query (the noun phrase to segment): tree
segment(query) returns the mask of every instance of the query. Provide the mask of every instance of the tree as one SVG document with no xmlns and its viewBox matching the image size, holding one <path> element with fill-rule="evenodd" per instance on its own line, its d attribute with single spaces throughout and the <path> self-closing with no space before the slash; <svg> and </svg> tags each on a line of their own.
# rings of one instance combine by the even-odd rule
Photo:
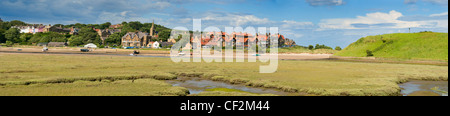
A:
<svg viewBox="0 0 450 116">
<path fill-rule="evenodd" d="M 15 20 L 9 22 L 10 26 L 25 26 L 29 24 L 26 23 L 21 21 Z"/>
<path fill-rule="evenodd" d="M 82 28 L 79 32 L 79 34 L 75 36 L 72 36 L 70 40 L 71 40 L 70 43 L 72 46 L 77 46 L 86 44 L 91 43 L 97 44 L 98 46 L 102 42 L 99 36 L 96 31 L 95 31 L 91 28 Z"/>
<path fill-rule="evenodd" d="M 47 43 L 51 42 L 51 38 L 49 36 L 46 36 L 42 37 L 39 41 L 39 43 Z"/>
<path fill-rule="evenodd" d="M 11 26 L 12 25 L 8 22 L 0 22 L 0 29 L 3 29 L 4 31 L 8 30 Z M 3 31 L 3 33 L 4 33 L 4 32 Z"/>
<path fill-rule="evenodd" d="M 64 25 L 62 24 L 56 24 L 53 26 L 58 27 L 64 27 Z"/>
<path fill-rule="evenodd" d="M 366 50 L 367 57 L 369 57 L 374 56 L 373 52 L 370 50 Z"/>
<path fill-rule="evenodd" d="M 100 25 L 100 29 L 105 29 L 109 28 L 112 24 L 109 22 L 105 22 L 107 23 L 104 23 Z"/>
<path fill-rule="evenodd" d="M 120 46 L 121 44 L 121 40 L 123 35 L 120 34 L 122 33 L 115 33 L 111 35 L 106 39 L 106 43 L 110 45 L 116 45 Z"/>
<path fill-rule="evenodd" d="M 6 39 L 4 33 L 7 31 L 4 29 L 0 28 L 0 43 L 5 43 L 6 41 Z"/>
<path fill-rule="evenodd" d="M 316 44 L 315 49 L 332 49 L 334 48 L 324 45 L 322 45 Z"/>
<path fill-rule="evenodd" d="M 343 49 L 339 46 L 338 46 L 334 49 L 340 51 Z"/>
<path fill-rule="evenodd" d="M 32 36 L 28 42 L 31 43 L 38 43 L 40 40 L 43 34 L 44 33 L 35 33 L 37 34 L 33 35 L 33 38 Z"/>
<path fill-rule="evenodd" d="M 18 43 L 19 40 L 20 42 L 20 33 L 19 29 L 15 28 L 11 28 L 5 32 L 5 37 L 7 41 L 10 41 L 14 43 Z"/>
<path fill-rule="evenodd" d="M 158 34 L 159 38 L 161 38 L 161 40 L 165 41 L 169 40 L 167 39 L 170 38 L 171 31 L 169 30 L 162 30 L 164 31 L 160 31 Z"/>
<path fill-rule="evenodd" d="M 143 24 L 142 23 L 138 21 L 136 21 L 132 22 L 134 21 L 130 22 L 129 21 L 128 26 L 132 28 L 132 29 L 139 30 L 141 29 L 139 28 L 141 28 Z"/>
<path fill-rule="evenodd" d="M 80 36 L 72 36 L 69 40 L 71 46 L 76 46 L 83 45 L 83 38 Z"/>
<path fill-rule="evenodd" d="M 309 45 L 308 48 L 309 50 L 313 50 L 314 48 L 314 46 L 313 45 Z"/>
<path fill-rule="evenodd" d="M 28 42 L 33 36 L 33 34 L 29 33 L 23 33 L 25 34 L 21 34 L 20 39 L 21 40 L 17 43 L 21 43 L 19 44 L 24 45 L 28 44 Z"/>
<path fill-rule="evenodd" d="M 124 21 L 120 24 L 125 25 L 129 24 L 128 23 Z"/>
<path fill-rule="evenodd" d="M 14 43 L 10 41 L 6 41 L 6 45 L 8 46 L 12 46 L 13 44 Z"/>
</svg>

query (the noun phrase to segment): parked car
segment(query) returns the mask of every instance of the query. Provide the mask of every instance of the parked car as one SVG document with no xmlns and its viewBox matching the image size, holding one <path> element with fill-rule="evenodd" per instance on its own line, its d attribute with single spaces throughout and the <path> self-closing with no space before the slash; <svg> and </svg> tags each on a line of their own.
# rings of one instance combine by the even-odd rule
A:
<svg viewBox="0 0 450 116">
<path fill-rule="evenodd" d="M 133 54 L 140 54 L 140 52 L 138 51 L 134 51 Z"/>
<path fill-rule="evenodd" d="M 48 50 L 47 46 L 46 48 L 45 46 L 42 50 L 43 52 L 47 52 Z"/>
<path fill-rule="evenodd" d="M 89 52 L 91 50 L 87 49 L 81 49 L 81 52 Z"/>
</svg>

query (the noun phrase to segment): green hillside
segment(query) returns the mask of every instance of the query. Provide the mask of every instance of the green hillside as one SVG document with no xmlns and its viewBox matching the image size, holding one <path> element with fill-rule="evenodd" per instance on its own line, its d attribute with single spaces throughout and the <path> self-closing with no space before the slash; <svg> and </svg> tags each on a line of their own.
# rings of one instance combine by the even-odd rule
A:
<svg viewBox="0 0 450 116">
<path fill-rule="evenodd" d="M 448 61 L 448 33 L 422 32 L 420 33 L 401 33 L 389 34 L 373 36 L 369 36 L 361 39 L 354 43 L 353 43 L 343 50 L 334 55 L 339 56 L 363 57 L 372 56 L 367 52 L 372 52 L 373 57 L 392 58 L 401 59 L 426 60 L 443 60 Z"/>
</svg>

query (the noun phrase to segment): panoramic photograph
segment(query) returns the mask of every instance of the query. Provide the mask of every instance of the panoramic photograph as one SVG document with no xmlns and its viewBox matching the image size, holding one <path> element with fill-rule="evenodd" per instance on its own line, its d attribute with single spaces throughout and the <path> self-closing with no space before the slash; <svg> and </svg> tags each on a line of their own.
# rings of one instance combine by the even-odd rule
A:
<svg viewBox="0 0 450 116">
<path fill-rule="evenodd" d="M 268 98 L 277 96 L 448 96 L 448 0 L 0 0 L 0 96 L 170 96 L 194 98 L 201 96 L 212 99 L 227 96 Z M 209 113 L 221 106 L 210 104 L 192 103 L 197 101 L 187 100 L 176 104 L 180 111 L 197 110 L 204 110 Z M 240 101 L 247 110 L 269 110 L 269 100 L 264 101 Z M 217 101 L 226 110 L 234 110 L 235 102 L 227 101 Z"/>
</svg>

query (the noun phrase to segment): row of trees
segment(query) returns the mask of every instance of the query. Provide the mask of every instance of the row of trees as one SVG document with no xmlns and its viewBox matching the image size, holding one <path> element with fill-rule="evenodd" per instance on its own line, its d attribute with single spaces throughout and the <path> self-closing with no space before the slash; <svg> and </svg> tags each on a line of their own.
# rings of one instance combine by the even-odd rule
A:
<svg viewBox="0 0 450 116">
<path fill-rule="evenodd" d="M 70 43 L 71 46 L 77 46 L 84 45 L 88 43 L 93 43 L 98 45 L 102 44 L 99 36 L 93 29 L 89 28 L 84 28 L 80 31 L 78 35 L 61 34 L 61 33 L 54 32 L 38 33 L 34 34 L 28 33 L 20 33 L 20 30 L 15 28 L 11 28 L 4 32 L 3 34 L 3 38 L 2 43 L 6 43 L 10 45 L 10 44 L 17 43 L 21 45 L 28 45 L 40 43 L 57 42 L 66 42 Z"/>
<path fill-rule="evenodd" d="M 309 51 L 310 50 L 319 49 L 332 49 L 334 48 L 325 45 L 321 45 L 317 44 L 315 46 L 311 45 L 308 46 Z M 338 45 L 335 49 L 335 50 L 339 50 L 339 51 L 343 49 L 339 46 Z"/>
</svg>

